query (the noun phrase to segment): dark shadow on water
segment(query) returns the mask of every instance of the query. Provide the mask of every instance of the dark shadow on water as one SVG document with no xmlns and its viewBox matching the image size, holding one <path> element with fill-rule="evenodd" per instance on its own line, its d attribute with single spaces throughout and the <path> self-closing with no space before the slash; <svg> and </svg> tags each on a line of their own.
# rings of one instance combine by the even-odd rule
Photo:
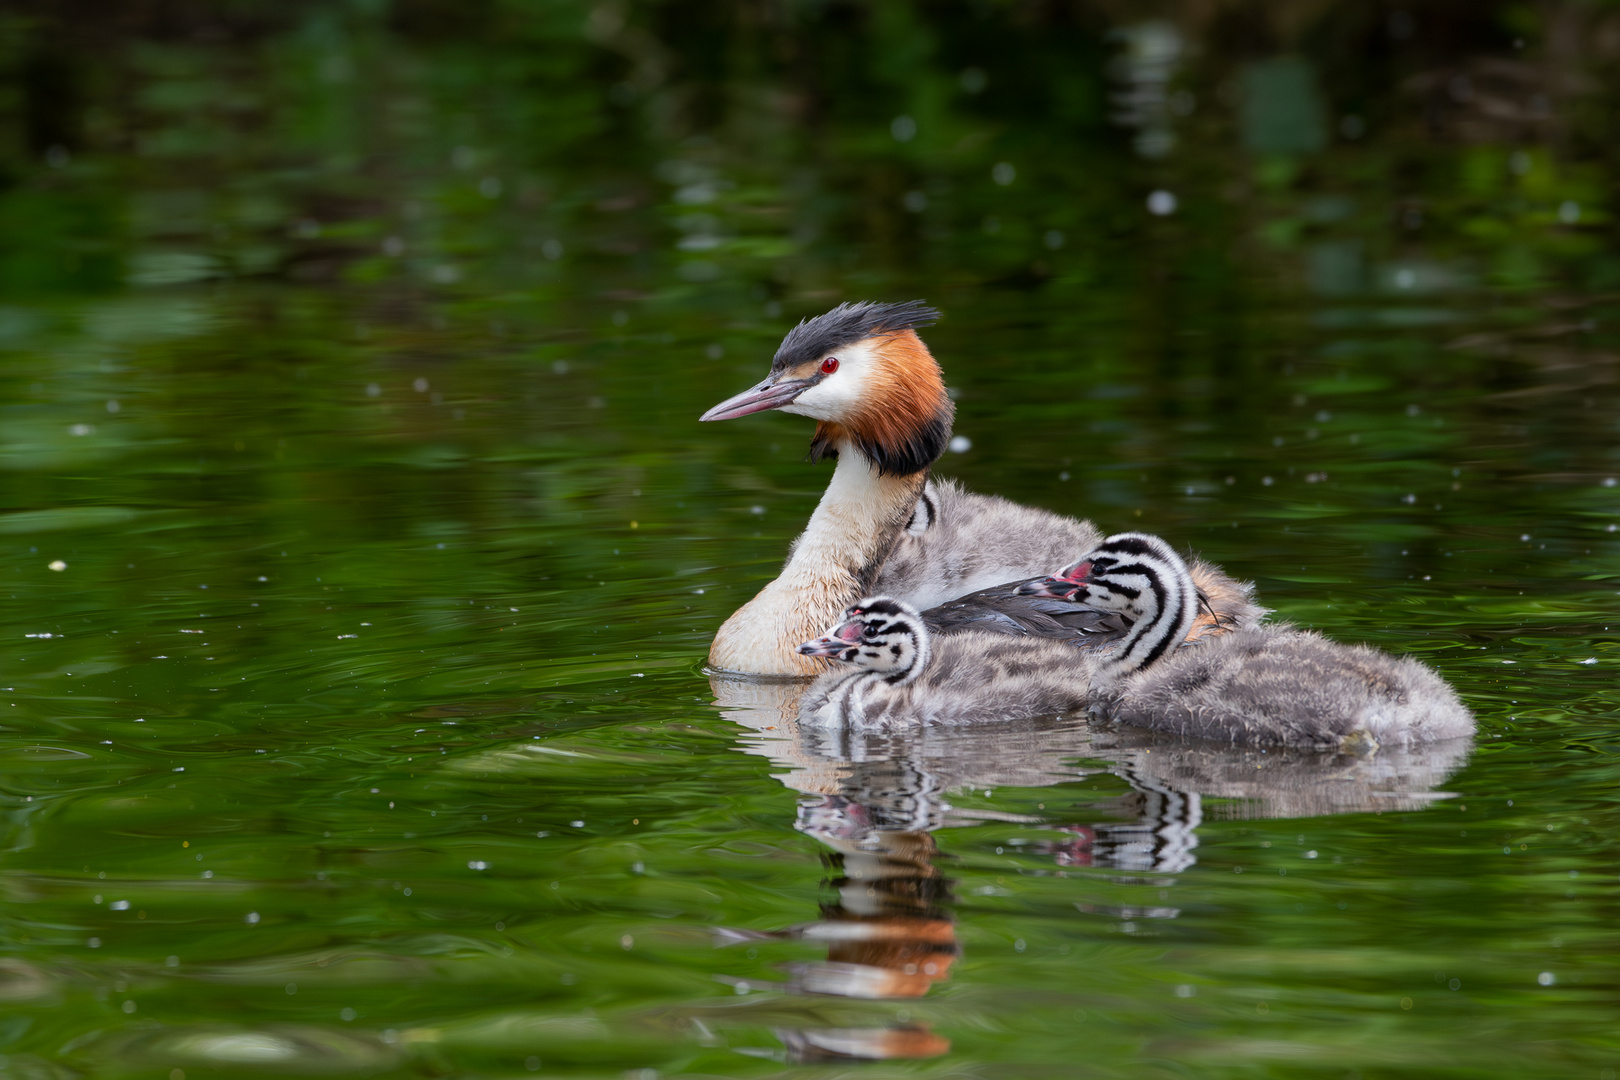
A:
<svg viewBox="0 0 1620 1080">
<path fill-rule="evenodd" d="M 941 871 L 937 830 L 997 821 L 1036 826 L 1064 837 L 1024 846 L 1021 853 L 1050 857 L 1056 873 L 1075 867 L 1111 871 L 1111 880 L 1168 885 L 1197 863 L 1198 826 L 1207 818 L 1303 818 L 1355 812 L 1418 810 L 1451 795 L 1438 789 L 1470 758 L 1472 739 L 1364 755 L 1201 743 L 1074 717 L 898 732 L 866 732 L 801 725 L 797 704 L 807 684 L 710 677 L 717 704 L 745 729 L 740 747 L 784 767 L 774 777 L 799 794 L 796 828 L 829 848 L 822 858 L 835 896 L 816 921 L 769 934 L 721 931 L 726 943 L 779 937 L 827 944 L 827 960 L 793 965 L 776 990 L 874 1000 L 917 999 L 948 977 L 961 952 L 953 912 L 952 880 Z M 793 1061 L 931 1057 L 948 1051 L 950 1041 L 916 1024 L 858 1028 L 778 1028 Z M 984 789 L 1044 788 L 1106 773 L 1127 782 L 1130 792 L 1102 806 L 1115 820 L 1080 822 L 952 804 L 953 796 Z M 1124 907 L 1079 903 L 1079 910 L 1130 919 L 1176 918 L 1176 907 Z"/>
</svg>

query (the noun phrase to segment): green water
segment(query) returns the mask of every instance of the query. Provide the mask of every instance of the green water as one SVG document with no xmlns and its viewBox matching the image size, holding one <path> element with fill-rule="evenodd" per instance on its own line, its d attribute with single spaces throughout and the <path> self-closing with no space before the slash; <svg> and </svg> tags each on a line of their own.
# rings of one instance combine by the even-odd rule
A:
<svg viewBox="0 0 1620 1080">
<path fill-rule="evenodd" d="M 1558 75 L 1600 61 L 1607 7 L 1568 6 L 1382 21 L 1345 4 L 1246 37 L 1182 11 L 1170 102 L 1124 123 L 1110 95 L 1160 84 L 1138 63 L 1163 27 L 1037 10 L 421 3 L 128 10 L 120 20 L 7 13 L 0 125 L 0 805 L 0 1074 L 32 1077 L 395 1076 L 1615 1076 L 1618 966 L 1620 447 L 1609 87 Z M 944 366 L 968 445 L 938 466 L 974 489 L 1169 537 L 1251 580 L 1281 618 L 1428 660 L 1456 686 L 1481 722 L 1474 745 L 1363 758 L 1210 750 L 1065 721 L 867 741 L 794 732 L 784 687 L 712 682 L 701 668 L 714 627 L 773 574 L 830 473 L 804 462 L 809 422 L 774 414 L 700 427 L 697 414 L 759 378 L 785 329 L 841 299 L 925 297 L 946 313 L 926 337 Z"/>
</svg>

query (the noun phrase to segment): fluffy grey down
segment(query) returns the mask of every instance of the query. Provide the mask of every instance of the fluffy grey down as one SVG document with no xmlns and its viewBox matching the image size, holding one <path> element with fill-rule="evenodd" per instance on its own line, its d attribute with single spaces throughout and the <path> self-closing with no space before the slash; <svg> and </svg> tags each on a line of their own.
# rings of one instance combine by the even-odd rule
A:
<svg viewBox="0 0 1620 1080">
<path fill-rule="evenodd" d="M 966 492 L 954 479 L 929 479 L 917 517 L 926 527 L 904 532 L 868 591 L 899 597 L 925 613 L 936 630 L 946 632 L 969 629 L 1003 634 L 1049 636 L 1091 645 L 1117 635 L 1119 627 L 1094 624 L 1094 616 L 1071 615 L 1055 619 L 1037 600 L 1010 596 L 1016 583 L 1050 573 L 1073 562 L 1100 542 L 1103 534 L 1091 522 L 1017 504 L 1003 498 Z M 1269 611 L 1255 602 L 1253 584 L 1233 579 L 1218 567 L 1195 558 L 1188 567 L 1223 629 L 1257 626 Z M 1203 626 L 1194 629 L 1194 637 L 1213 627 Z"/>
<path fill-rule="evenodd" d="M 952 479 L 930 479 L 923 494 L 934 506 L 926 529 L 920 533 L 904 532 L 869 591 L 902 598 L 921 611 L 984 588 L 1049 573 L 1067 564 L 1101 540 L 1103 534 L 1091 523 L 1020 505 L 999 497 L 967 493 Z"/>
<path fill-rule="evenodd" d="M 1403 746 L 1471 735 L 1476 723 L 1450 686 L 1428 667 L 1413 659 L 1388 655 L 1366 646 L 1334 643 L 1313 632 L 1278 624 L 1211 638 L 1181 649 L 1157 664 L 1124 677 L 1096 709 L 1118 722 L 1154 730 L 1230 743 L 1334 746 L 1365 735 L 1378 745 Z"/>
<path fill-rule="evenodd" d="M 807 691 L 800 705 L 801 720 L 815 725 L 847 725 L 866 730 L 1032 718 L 1080 709 L 1092 702 L 1092 664 L 1086 654 L 1058 641 L 969 632 L 932 638 L 930 657 L 922 674 L 909 684 L 896 685 L 863 668 L 841 665 L 821 677 Z"/>
<path fill-rule="evenodd" d="M 1344 645 L 1284 624 L 1227 628 L 1189 640 L 1187 629 L 1199 615 L 1187 564 L 1161 537 L 1124 532 L 1101 541 L 1061 574 L 1030 583 L 1030 595 L 1120 615 L 1128 628 L 1114 645 L 1078 650 L 1062 638 L 1011 635 L 970 628 L 935 634 L 928 617 L 894 596 L 872 596 L 858 602 L 823 637 L 800 645 L 800 652 L 841 661 L 809 689 L 800 716 L 813 723 L 872 728 L 1021 719 L 1083 709 L 1133 727 L 1233 744 L 1355 748 L 1402 747 L 1463 737 L 1474 732 L 1474 719 L 1445 681 L 1421 663 L 1358 645 Z"/>
</svg>

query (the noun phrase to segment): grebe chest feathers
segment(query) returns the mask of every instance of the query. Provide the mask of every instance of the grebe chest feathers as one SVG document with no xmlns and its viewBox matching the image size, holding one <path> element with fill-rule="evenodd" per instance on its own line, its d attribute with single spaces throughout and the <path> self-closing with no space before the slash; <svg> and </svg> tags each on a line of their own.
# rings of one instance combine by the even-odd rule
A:
<svg viewBox="0 0 1620 1080">
<path fill-rule="evenodd" d="M 844 661 L 810 687 L 801 704 L 801 718 L 810 722 L 875 728 L 1034 718 L 1084 707 L 1092 700 L 1093 662 L 1087 655 L 1057 641 L 980 633 L 931 635 L 917 609 L 893 597 L 869 597 L 846 609 L 839 622 L 821 637 L 799 645 L 801 654 Z"/>
<path fill-rule="evenodd" d="M 1466 736 L 1474 732 L 1475 722 L 1449 685 L 1422 663 L 1358 645 L 1346 646 L 1285 625 L 1251 627 L 1183 646 L 1184 629 L 1194 615 L 1188 601 L 1193 589 L 1184 563 L 1163 539 L 1129 532 L 1112 537 L 1056 576 L 1024 586 L 1032 594 L 1064 597 L 1092 607 L 1121 612 L 1136 622 L 1117 648 L 1097 661 L 1099 710 L 1125 724 L 1234 743 L 1340 746 L 1408 745 Z"/>
</svg>

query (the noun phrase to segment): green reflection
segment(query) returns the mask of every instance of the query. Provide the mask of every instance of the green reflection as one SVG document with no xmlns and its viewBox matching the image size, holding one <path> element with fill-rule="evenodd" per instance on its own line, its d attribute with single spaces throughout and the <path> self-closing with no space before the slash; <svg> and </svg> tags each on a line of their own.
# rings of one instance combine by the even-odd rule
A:
<svg viewBox="0 0 1620 1080">
<path fill-rule="evenodd" d="M 1590 1073 L 1620 1067 L 1612 1022 L 1619 462 L 1615 451 L 1612 18 L 1604 5 L 1225 12 L 1173 4 L 1153 20 L 1103 8 L 390 1 L 317 5 L 18 7 L 0 17 L 0 624 L 9 636 L 0 659 L 0 1057 L 18 1075 L 825 1075 L 864 1059 L 871 1074 L 1140 1075 Z M 882 746 L 806 742 L 767 693 L 741 703 L 699 671 L 713 627 L 776 571 L 827 477 L 803 462 L 808 426 L 780 415 L 698 427 L 700 411 L 759 376 L 785 329 L 841 299 L 922 297 L 948 316 L 927 335 L 955 392 L 965 449 L 940 464 L 976 489 L 1165 535 L 1251 579 L 1282 617 L 1436 664 L 1481 717 L 1478 746 L 1443 759 L 1322 760 L 1115 741 L 1083 724 Z"/>
</svg>

